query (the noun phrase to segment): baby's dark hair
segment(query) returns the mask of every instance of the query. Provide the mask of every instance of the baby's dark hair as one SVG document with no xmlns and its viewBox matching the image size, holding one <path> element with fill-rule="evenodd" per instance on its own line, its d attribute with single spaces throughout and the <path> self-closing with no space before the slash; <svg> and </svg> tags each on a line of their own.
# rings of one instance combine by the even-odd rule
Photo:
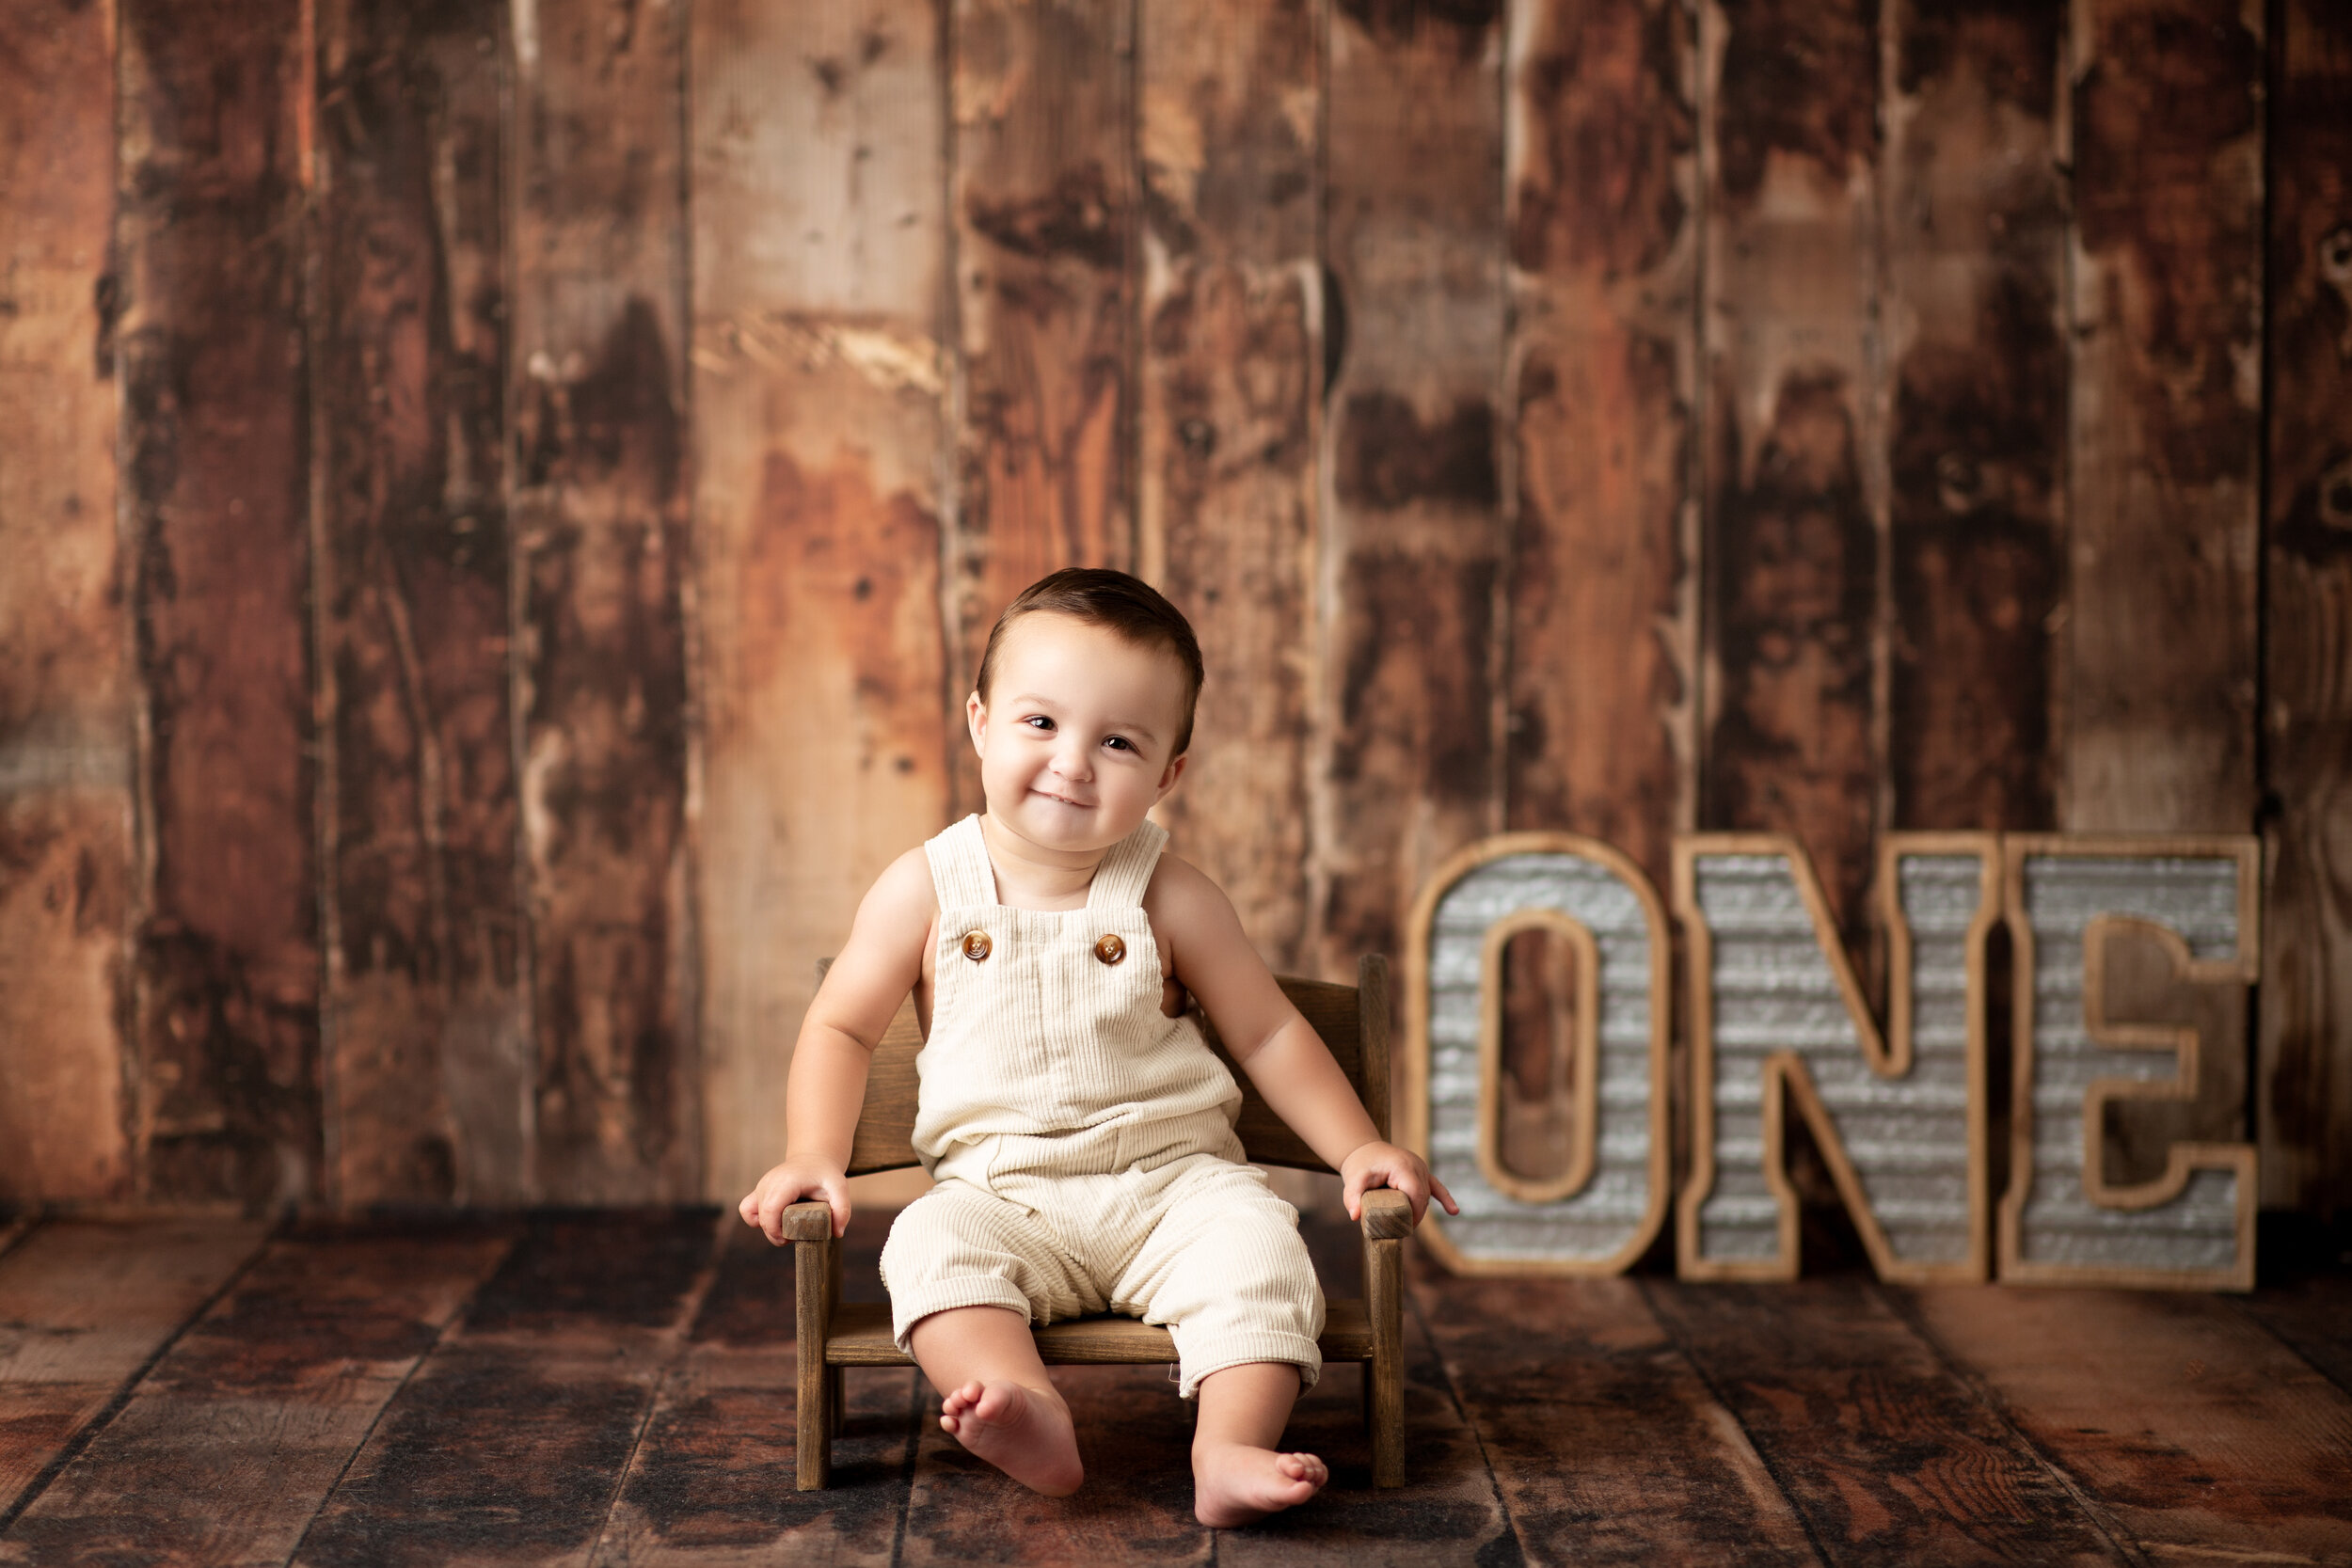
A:
<svg viewBox="0 0 2352 1568">
<path fill-rule="evenodd" d="M 975 688 L 984 704 L 989 700 L 992 683 L 1009 629 L 1024 615 L 1051 611 L 1106 629 L 1132 645 L 1161 649 L 1172 654 L 1184 673 L 1186 685 L 1183 721 L 1172 755 L 1183 755 L 1189 748 L 1198 699 L 1204 678 L 1204 666 L 1196 637 L 1184 614 L 1149 584 L 1129 574 L 1106 568 L 1074 567 L 1058 570 L 1026 588 L 1006 608 L 993 627 L 979 667 Z"/>
</svg>

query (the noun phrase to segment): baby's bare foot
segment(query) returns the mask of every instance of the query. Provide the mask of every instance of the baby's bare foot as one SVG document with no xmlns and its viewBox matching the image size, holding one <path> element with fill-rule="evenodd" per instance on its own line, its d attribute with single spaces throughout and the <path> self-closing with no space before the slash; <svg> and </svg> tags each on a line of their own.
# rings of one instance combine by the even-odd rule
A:
<svg viewBox="0 0 2352 1568">
<path fill-rule="evenodd" d="M 948 1393 L 943 1402 L 940 1425 L 966 1449 L 1029 1488 L 1049 1497 L 1068 1497 L 1078 1489 L 1084 1476 L 1068 1406 L 1057 1394 L 1009 1382 L 984 1383 L 976 1379 Z"/>
<path fill-rule="evenodd" d="M 1234 1443 L 1196 1447 L 1193 1456 L 1196 1483 L 1196 1516 L 1200 1523 L 1215 1528 L 1238 1526 L 1301 1503 L 1316 1494 L 1327 1481 L 1327 1470 L 1319 1457 L 1305 1453 L 1283 1453 Z"/>
</svg>

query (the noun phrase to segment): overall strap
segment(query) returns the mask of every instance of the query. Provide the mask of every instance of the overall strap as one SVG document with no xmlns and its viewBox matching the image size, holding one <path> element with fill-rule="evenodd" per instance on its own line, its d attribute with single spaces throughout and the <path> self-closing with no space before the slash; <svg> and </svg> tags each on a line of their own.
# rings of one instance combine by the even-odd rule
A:
<svg viewBox="0 0 2352 1568">
<path fill-rule="evenodd" d="M 1139 907 L 1168 835 L 1165 829 L 1146 818 L 1136 831 L 1107 851 L 1091 882 L 1087 907 L 1092 910 Z"/>
<path fill-rule="evenodd" d="M 940 909 L 945 910 L 997 903 L 993 873 L 987 852 L 977 814 L 968 816 L 926 842 L 924 847 Z"/>
</svg>

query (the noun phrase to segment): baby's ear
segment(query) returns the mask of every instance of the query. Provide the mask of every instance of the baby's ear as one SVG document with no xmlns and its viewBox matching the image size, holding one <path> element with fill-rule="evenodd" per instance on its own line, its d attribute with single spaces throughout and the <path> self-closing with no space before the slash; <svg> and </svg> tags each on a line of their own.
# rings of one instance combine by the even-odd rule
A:
<svg viewBox="0 0 2352 1568">
<path fill-rule="evenodd" d="M 1188 760 L 1188 752 L 1172 758 L 1167 766 L 1158 786 L 1159 798 L 1164 798 L 1173 787 L 1184 770 Z"/>
<path fill-rule="evenodd" d="M 967 728 L 976 752 L 981 750 L 987 717 L 986 705 L 979 692 L 976 689 L 967 697 Z"/>
</svg>

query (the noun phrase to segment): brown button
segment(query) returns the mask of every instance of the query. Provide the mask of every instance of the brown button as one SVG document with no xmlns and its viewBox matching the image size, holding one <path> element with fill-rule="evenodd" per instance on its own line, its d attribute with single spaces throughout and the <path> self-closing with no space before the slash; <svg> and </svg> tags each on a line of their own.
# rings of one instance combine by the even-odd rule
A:
<svg viewBox="0 0 2352 1568">
<path fill-rule="evenodd" d="M 961 942 L 961 949 L 966 958 L 975 962 L 985 960 L 992 952 L 991 939 L 984 931 L 975 930 L 966 934 Z"/>
<path fill-rule="evenodd" d="M 1125 944 L 1118 935 L 1106 933 L 1099 939 L 1094 947 L 1094 952 L 1099 960 L 1107 965 L 1115 965 L 1122 961 L 1126 954 Z"/>
</svg>

